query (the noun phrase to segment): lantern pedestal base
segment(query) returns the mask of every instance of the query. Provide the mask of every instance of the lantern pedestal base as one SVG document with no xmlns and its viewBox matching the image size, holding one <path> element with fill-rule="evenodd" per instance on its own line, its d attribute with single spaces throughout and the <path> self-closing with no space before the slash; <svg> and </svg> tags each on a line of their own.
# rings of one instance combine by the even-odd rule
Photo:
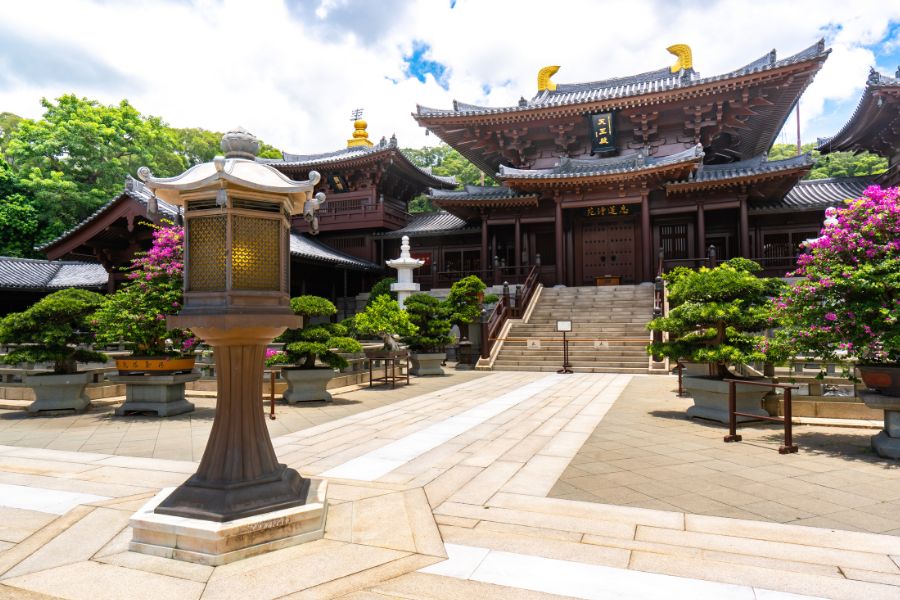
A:
<svg viewBox="0 0 900 600">
<path fill-rule="evenodd" d="M 212 566 L 220 565 L 267 552 L 323 538 L 327 505 L 327 480 L 313 478 L 302 480 L 310 485 L 301 505 L 223 522 L 161 514 L 158 510 L 159 505 L 171 497 L 177 488 L 165 488 L 134 514 L 130 521 L 133 534 L 129 549 L 135 552 Z"/>
<path fill-rule="evenodd" d="M 225 522 L 301 505 L 307 501 L 311 480 L 302 478 L 296 470 L 280 465 L 281 469 L 265 477 L 247 481 L 221 483 L 204 481 L 195 474 L 170 494 L 156 508 L 157 513 L 188 518 Z"/>
</svg>

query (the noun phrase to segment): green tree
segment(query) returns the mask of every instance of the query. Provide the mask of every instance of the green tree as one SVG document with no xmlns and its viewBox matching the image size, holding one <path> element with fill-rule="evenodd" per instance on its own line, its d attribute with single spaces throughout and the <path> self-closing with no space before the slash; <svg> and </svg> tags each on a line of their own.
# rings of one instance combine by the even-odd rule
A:
<svg viewBox="0 0 900 600">
<path fill-rule="evenodd" d="M 7 159 L 18 177 L 19 183 L 32 197 L 40 216 L 39 242 L 54 237 L 81 221 L 98 207 L 121 191 L 126 175 L 135 173 L 140 166 L 146 165 L 159 175 L 174 175 L 186 167 L 186 161 L 175 152 L 176 146 L 172 132 L 160 118 L 142 116 L 126 99 L 111 107 L 73 95 L 64 95 L 55 102 L 42 99 L 46 114 L 39 120 L 22 119 L 12 133 L 6 151 Z"/>
<path fill-rule="evenodd" d="M 323 363 L 334 369 L 343 369 L 349 364 L 339 353 L 361 352 L 362 347 L 358 342 L 348 336 L 348 329 L 340 324 L 309 324 L 309 318 L 331 316 L 337 312 L 336 306 L 327 299 L 311 295 L 302 295 L 291 299 L 291 307 L 294 313 L 304 318 L 304 327 L 300 329 L 288 329 L 278 339 L 286 343 L 284 354 L 270 357 L 269 365 L 278 363 L 295 364 L 304 369 L 311 369 L 315 368 L 317 358 Z"/>
<path fill-rule="evenodd" d="M 451 323 L 447 318 L 448 314 L 448 308 L 445 303 L 426 293 L 416 293 L 411 295 L 406 299 L 404 304 L 411 323 L 416 327 L 416 332 L 403 338 L 412 351 L 421 353 L 442 352 L 446 346 L 452 342 L 450 335 Z"/>
<path fill-rule="evenodd" d="M 433 174 L 441 176 L 454 176 L 459 184 L 466 185 L 497 185 L 496 181 L 489 175 L 484 173 L 449 145 L 443 143 L 436 146 L 417 149 L 407 148 L 402 151 L 413 163 L 422 168 L 431 168 Z M 429 212 L 435 210 L 431 203 L 423 194 L 410 201 L 409 208 L 410 213 L 421 212 Z"/>
<path fill-rule="evenodd" d="M 815 150 L 816 144 L 809 143 L 801 145 L 801 152 L 810 153 L 814 161 L 813 167 L 805 179 L 819 179 L 837 177 L 849 177 L 880 174 L 887 169 L 887 159 L 868 152 L 864 152 L 857 154 L 850 152 L 834 152 L 822 156 L 819 151 Z M 781 160 L 796 157 L 796 144 L 774 144 L 768 155 L 768 160 Z"/>
<path fill-rule="evenodd" d="M 10 112 L 2 112 L 0 115 L 0 155 L 3 155 L 13 132 L 14 132 L 22 118 Z"/>
<path fill-rule="evenodd" d="M 38 228 L 38 212 L 30 198 L 23 193 L 24 191 L 6 161 L 0 160 L 0 256 L 30 257 L 35 255 L 33 248 L 35 238 Z"/>
<path fill-rule="evenodd" d="M 91 339 L 88 324 L 89 316 L 103 303 L 103 296 L 94 292 L 70 287 L 46 296 L 23 312 L 6 315 L 0 322 L 0 343 L 20 345 L 1 359 L 7 364 L 17 364 L 25 362 L 52 362 L 55 374 L 76 373 L 78 362 L 104 361 L 108 358 L 104 354 L 83 348 Z"/>
<path fill-rule="evenodd" d="M 393 338 L 394 335 L 407 336 L 417 333 L 417 328 L 413 325 L 407 312 L 400 308 L 399 304 L 388 295 L 383 294 L 377 297 L 371 304 L 367 305 L 365 311 L 354 316 L 357 331 L 364 335 L 374 335 L 380 337 L 384 341 L 385 349 L 395 350 L 398 346 Z"/>
</svg>

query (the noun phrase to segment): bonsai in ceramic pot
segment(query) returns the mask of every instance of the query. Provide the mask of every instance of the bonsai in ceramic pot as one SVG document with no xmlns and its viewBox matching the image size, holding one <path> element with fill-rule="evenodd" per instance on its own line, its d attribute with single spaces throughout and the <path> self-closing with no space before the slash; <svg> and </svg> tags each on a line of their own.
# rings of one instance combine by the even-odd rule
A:
<svg viewBox="0 0 900 600">
<path fill-rule="evenodd" d="M 347 336 L 347 328 L 342 325 L 333 323 L 311 324 L 310 319 L 317 317 L 329 317 L 337 312 L 335 305 L 323 297 L 303 295 L 291 299 L 291 307 L 294 313 L 304 317 L 304 328 L 288 330 L 276 340 L 285 343 L 283 355 L 274 354 L 267 360 L 272 363 L 280 362 L 294 365 L 282 369 L 282 375 L 289 386 L 282 396 L 287 403 L 318 401 L 329 401 L 333 398 L 326 388 L 328 383 L 335 375 L 335 370 L 347 367 L 347 361 L 338 353 L 359 352 L 362 348 L 359 342 Z M 325 365 L 317 367 L 317 361 Z"/>
<path fill-rule="evenodd" d="M 848 201 L 845 207 L 828 209 L 826 222 L 819 238 L 808 243 L 807 253 L 799 257 L 797 269 L 791 275 L 802 278 L 775 300 L 775 317 L 781 327 L 775 340 L 791 352 L 843 363 L 845 376 L 855 378 L 846 361 L 855 358 L 863 381 L 872 391 L 860 393 L 867 406 L 885 410 L 885 429 L 873 439 L 873 448 L 882 456 L 900 459 L 900 197 L 900 188 L 883 189 L 872 185 L 857 199 Z"/>
<path fill-rule="evenodd" d="M 765 361 L 765 339 L 756 333 L 764 330 L 768 324 L 769 311 L 768 300 L 782 285 L 779 280 L 756 277 L 760 267 L 756 262 L 736 257 L 712 269 L 704 267 L 696 270 L 679 267 L 665 275 L 669 290 L 670 313 L 666 316 L 655 319 L 648 324 L 649 330 L 669 333 L 669 341 L 652 342 L 647 349 L 653 355 L 705 365 L 706 376 L 689 375 L 684 378 L 684 386 L 694 399 L 694 405 L 687 410 L 688 416 L 705 418 L 728 423 L 728 385 L 723 379 L 737 377 L 731 368 L 739 365 Z M 769 415 L 762 407 L 762 398 L 769 391 L 763 387 L 737 384 L 737 411 L 764 416 Z"/>
<path fill-rule="evenodd" d="M 410 373 L 414 375 L 445 375 L 441 365 L 446 359 L 446 346 L 453 340 L 450 336 L 451 323 L 447 318 L 448 309 L 445 304 L 436 298 L 424 293 L 417 293 L 408 297 L 405 302 L 405 309 L 409 316 L 409 321 L 418 329 L 415 333 L 406 336 L 402 339 L 410 347 L 412 367 Z"/>
<path fill-rule="evenodd" d="M 108 358 L 103 354 L 83 347 L 92 341 L 88 326 L 88 317 L 102 304 L 103 296 L 91 291 L 71 288 L 58 291 L 43 298 L 23 312 L 6 315 L 0 322 L 0 344 L 21 344 L 2 359 L 8 364 L 49 362 L 53 364 L 52 374 L 27 375 L 24 382 L 33 389 L 36 400 L 27 408 L 29 412 L 70 409 L 77 412 L 87 408 L 91 402 L 84 392 L 90 377 L 87 373 L 77 373 L 77 362 L 105 362 Z"/>
</svg>

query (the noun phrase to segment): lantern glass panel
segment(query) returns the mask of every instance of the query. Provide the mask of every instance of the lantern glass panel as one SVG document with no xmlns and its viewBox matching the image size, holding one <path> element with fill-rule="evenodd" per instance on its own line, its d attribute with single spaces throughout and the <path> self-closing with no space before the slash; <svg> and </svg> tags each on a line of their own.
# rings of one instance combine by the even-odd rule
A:
<svg viewBox="0 0 900 600">
<path fill-rule="evenodd" d="M 234 214 L 232 226 L 232 288 L 238 290 L 279 291 L 281 287 L 281 259 L 280 244 L 282 236 L 282 225 L 280 219 L 260 218 Z"/>
<path fill-rule="evenodd" d="M 226 217 L 222 215 L 196 217 L 188 219 L 188 291 L 224 291 L 226 286 L 225 271 L 226 243 Z"/>
</svg>

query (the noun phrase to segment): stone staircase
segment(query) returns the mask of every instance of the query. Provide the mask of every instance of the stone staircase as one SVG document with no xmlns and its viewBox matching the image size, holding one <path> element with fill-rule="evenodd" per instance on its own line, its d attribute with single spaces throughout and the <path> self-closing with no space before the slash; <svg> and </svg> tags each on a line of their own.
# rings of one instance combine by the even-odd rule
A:
<svg viewBox="0 0 900 600">
<path fill-rule="evenodd" d="M 493 364 L 493 369 L 503 371 L 557 371 L 563 363 L 562 334 L 556 331 L 556 320 L 571 320 L 573 330 L 569 335 L 569 361 L 574 372 L 613 373 L 648 373 L 648 355 L 645 348 L 650 336 L 645 326 L 652 317 L 653 303 L 653 284 L 594 287 L 544 288 L 527 323 L 513 322 Z M 540 348 L 528 348 L 528 340 L 540 340 Z"/>
</svg>

